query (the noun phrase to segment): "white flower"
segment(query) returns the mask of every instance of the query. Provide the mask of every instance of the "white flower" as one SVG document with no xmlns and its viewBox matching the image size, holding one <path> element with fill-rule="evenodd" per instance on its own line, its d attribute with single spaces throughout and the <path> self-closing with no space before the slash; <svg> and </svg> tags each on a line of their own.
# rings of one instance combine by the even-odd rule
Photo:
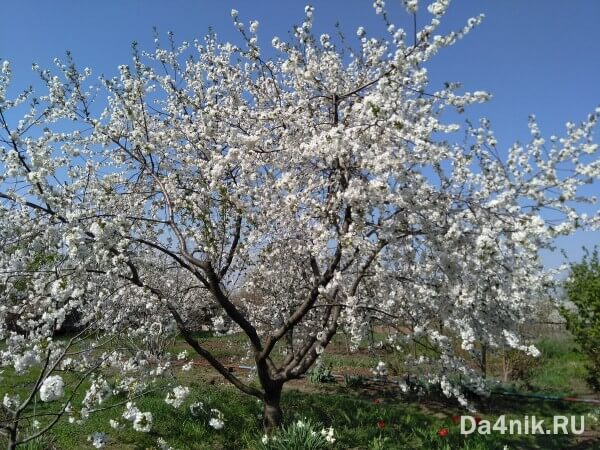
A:
<svg viewBox="0 0 600 450">
<path fill-rule="evenodd" d="M 13 366 L 18 375 L 22 373 L 29 368 L 39 363 L 40 361 L 38 354 L 32 350 L 28 350 L 22 355 L 16 358 L 15 358 Z"/>
<path fill-rule="evenodd" d="M 61 376 L 57 375 L 47 377 L 43 382 L 39 390 L 40 398 L 43 402 L 48 402 L 60 399 L 64 396 L 64 382 Z"/>
<path fill-rule="evenodd" d="M 383 377 L 387 376 L 387 366 L 385 362 L 381 361 L 380 360 L 374 370 L 373 368 L 371 371 L 375 376 L 379 377 Z"/>
<path fill-rule="evenodd" d="M 90 386 L 86 392 L 83 402 L 86 406 L 90 407 L 95 404 L 99 405 L 111 394 L 111 390 L 109 384 L 101 377 L 92 381 Z"/>
<path fill-rule="evenodd" d="M 92 435 L 88 436 L 88 441 L 91 441 L 92 445 L 96 448 L 102 448 L 106 446 L 108 442 L 108 437 L 105 433 L 101 432 L 94 432 Z"/>
<path fill-rule="evenodd" d="M 133 423 L 133 427 L 135 431 L 142 432 L 150 432 L 152 427 L 153 419 L 151 412 L 138 412 L 135 417 Z"/>
<path fill-rule="evenodd" d="M 372 4 L 375 9 L 376 14 L 381 14 L 383 13 L 383 9 L 385 6 L 385 2 L 382 0 L 374 0 L 376 1 Z"/>
<path fill-rule="evenodd" d="M 132 403 L 134 402 L 129 402 L 126 404 L 126 408 L 122 416 L 123 418 L 129 421 L 133 421 L 140 413 L 139 409 Z"/>
<path fill-rule="evenodd" d="M 183 360 L 186 359 L 188 355 L 187 350 L 185 350 L 181 352 L 177 355 L 177 359 L 179 360 Z"/>
<path fill-rule="evenodd" d="M 211 418 L 209 421 L 209 425 L 215 429 L 218 430 L 222 429 L 224 427 L 224 423 L 221 419 L 215 418 Z"/>
<path fill-rule="evenodd" d="M 269 439 L 269 438 L 267 434 L 264 434 L 261 439 L 261 442 L 266 445 L 268 443 Z"/>
<path fill-rule="evenodd" d="M 250 26 L 249 28 L 251 33 L 256 33 L 258 29 L 259 24 L 260 23 L 256 20 L 250 22 Z"/>
<path fill-rule="evenodd" d="M 445 12 L 449 5 L 449 0 L 438 0 L 429 5 L 428 6 L 427 8 L 430 13 L 437 16 L 441 15 Z"/>
<path fill-rule="evenodd" d="M 173 391 L 168 393 L 165 399 L 166 403 L 171 405 L 176 408 L 180 407 L 188 396 L 190 392 L 189 387 L 178 386 L 173 389 Z"/>
<path fill-rule="evenodd" d="M 223 428 L 224 425 L 223 416 L 222 412 L 217 409 L 214 408 L 210 410 L 211 419 L 209 421 L 209 425 L 215 429 L 219 430 Z"/>
<path fill-rule="evenodd" d="M 174 450 L 173 448 L 168 445 L 168 444 L 163 438 L 159 437 L 157 440 L 157 444 L 160 450 Z"/>
<path fill-rule="evenodd" d="M 196 416 L 203 412 L 204 411 L 204 407 L 203 403 L 198 401 L 198 402 L 193 403 L 189 406 L 189 410 L 192 415 Z"/>
<path fill-rule="evenodd" d="M 418 10 L 418 0 L 403 0 L 405 9 L 406 9 L 409 14 L 413 14 L 417 12 Z"/>
<path fill-rule="evenodd" d="M 113 419 L 110 419 L 109 422 L 110 426 L 114 429 L 115 429 L 119 430 L 124 428 L 124 425 L 117 421 Z"/>
<path fill-rule="evenodd" d="M 225 321 L 223 317 L 221 316 L 218 316 L 211 318 L 213 329 L 217 332 L 221 332 L 224 330 L 225 326 Z"/>
<path fill-rule="evenodd" d="M 20 404 L 20 397 L 17 393 L 16 395 L 11 397 L 7 394 L 5 394 L 2 405 L 8 409 L 13 409 L 17 408 Z"/>
<path fill-rule="evenodd" d="M 193 366 L 193 362 L 191 361 L 182 366 L 181 369 L 182 371 L 186 371 L 186 372 L 191 370 Z"/>
<path fill-rule="evenodd" d="M 334 431 L 333 427 L 329 427 L 328 429 L 323 428 L 321 431 L 321 435 L 324 437 L 327 442 L 332 444 L 337 440 L 333 437 L 334 435 Z"/>
</svg>

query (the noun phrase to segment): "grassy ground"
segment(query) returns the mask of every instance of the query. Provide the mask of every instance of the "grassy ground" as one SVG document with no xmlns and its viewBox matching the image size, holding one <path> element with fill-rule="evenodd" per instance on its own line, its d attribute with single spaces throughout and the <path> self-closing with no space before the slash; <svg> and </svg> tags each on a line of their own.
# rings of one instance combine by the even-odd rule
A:
<svg viewBox="0 0 600 450">
<path fill-rule="evenodd" d="M 586 372 L 584 367 L 586 360 L 585 356 L 577 350 L 576 346 L 570 337 L 566 336 L 561 339 L 543 339 L 536 343 L 542 354 L 539 366 L 534 369 L 533 376 L 530 381 L 533 390 L 550 392 L 567 395 L 580 394 L 589 392 L 589 388 L 585 382 Z"/>
<path fill-rule="evenodd" d="M 409 398 L 401 396 L 398 390 L 386 385 L 375 385 L 365 388 L 350 389 L 342 383 L 312 384 L 305 380 L 292 383 L 284 393 L 282 403 L 287 422 L 307 418 L 325 427 L 335 428 L 335 449 L 503 449 L 505 445 L 510 449 L 600 449 L 600 429 L 589 420 L 584 435 L 529 435 L 517 436 L 495 432 L 490 435 L 460 435 L 455 415 L 469 414 L 454 405 L 434 396 L 423 398 Z M 31 446 L 28 450 L 93 448 L 86 439 L 92 432 L 103 431 L 110 435 L 110 449 L 158 449 L 157 440 L 162 437 L 174 449 L 242 449 L 255 447 L 262 436 L 261 421 L 261 406 L 254 398 L 244 395 L 227 385 L 206 366 L 199 365 L 185 375 L 185 382 L 192 388 L 192 394 L 181 408 L 176 409 L 164 402 L 165 391 L 154 392 L 136 402 L 141 411 L 152 411 L 155 425 L 150 433 L 134 432 L 129 425 L 119 432 L 110 428 L 109 419 L 119 419 L 123 408 L 111 409 L 94 414 L 79 426 L 62 420 L 43 441 Z M 584 382 L 584 359 L 576 350 L 571 339 L 541 340 L 538 345 L 543 355 L 532 369 L 527 382 L 505 387 L 524 392 L 528 389 L 549 394 L 581 394 L 587 391 Z M 534 399 L 493 396 L 478 405 L 478 416 L 493 423 L 499 415 L 506 415 L 507 420 L 533 416 L 546 419 L 546 424 L 554 414 L 582 416 L 593 409 L 592 405 Z M 359 355 L 347 356 L 341 338 L 324 359 L 332 365 L 334 372 L 367 374 L 381 355 L 374 355 L 364 352 Z M 222 430 L 214 430 L 189 412 L 188 406 L 197 399 L 224 412 L 225 426 Z M 234 336 L 226 338 L 210 338 L 205 341 L 219 356 L 232 363 L 243 355 L 241 340 Z M 6 389 L 26 391 L 34 379 L 16 378 L 8 369 L 0 386 L 0 398 Z M 438 432 L 442 427 L 448 430 L 447 436 L 439 437 Z M 174 350 L 184 349 L 184 343 L 177 342 Z M 38 404 L 38 412 L 43 412 L 46 406 Z M 75 406 L 81 401 L 80 397 L 74 401 Z M 126 399 L 113 398 L 113 402 Z"/>
</svg>

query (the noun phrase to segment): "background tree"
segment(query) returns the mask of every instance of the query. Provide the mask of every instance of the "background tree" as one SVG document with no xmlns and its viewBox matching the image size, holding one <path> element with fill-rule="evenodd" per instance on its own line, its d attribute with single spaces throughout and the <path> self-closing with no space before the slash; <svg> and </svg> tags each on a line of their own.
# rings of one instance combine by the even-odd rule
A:
<svg viewBox="0 0 600 450">
<path fill-rule="evenodd" d="M 567 300 L 574 305 L 576 309 L 562 308 L 562 312 L 567 321 L 567 328 L 573 333 L 576 341 L 589 358 L 588 368 L 588 383 L 595 391 L 600 391 L 600 263 L 598 251 L 596 247 L 591 254 L 586 254 L 581 262 L 571 264 L 569 276 L 565 283 L 565 289 Z"/>
</svg>

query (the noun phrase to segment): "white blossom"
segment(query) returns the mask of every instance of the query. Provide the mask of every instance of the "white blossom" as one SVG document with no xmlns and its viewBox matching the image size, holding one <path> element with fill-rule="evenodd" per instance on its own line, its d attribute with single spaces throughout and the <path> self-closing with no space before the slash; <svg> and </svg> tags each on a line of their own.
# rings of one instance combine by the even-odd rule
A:
<svg viewBox="0 0 600 450">
<path fill-rule="evenodd" d="M 40 398 L 43 402 L 49 402 L 61 399 L 64 395 L 64 382 L 61 376 L 57 375 L 51 375 L 44 379 L 41 385 L 39 390 Z"/>
<path fill-rule="evenodd" d="M 224 426 L 224 421 L 218 418 L 211 418 L 209 421 L 209 425 L 213 428 L 217 430 L 219 430 L 223 428 Z"/>
<path fill-rule="evenodd" d="M 183 403 L 191 391 L 188 387 L 178 386 L 168 393 L 166 399 L 165 397 L 165 402 L 178 409 Z"/>
<path fill-rule="evenodd" d="M 150 432 L 152 427 L 153 421 L 153 415 L 149 412 L 138 412 L 135 416 L 133 423 L 133 430 L 140 432 Z"/>
<path fill-rule="evenodd" d="M 370 371 L 377 377 L 386 377 L 388 372 L 387 369 L 387 364 L 380 360 L 375 368 Z"/>
<path fill-rule="evenodd" d="M 321 431 L 321 435 L 325 438 L 326 442 L 327 442 L 331 444 L 335 443 L 336 439 L 334 437 L 334 431 L 333 427 L 330 427 L 326 429 L 324 427 Z"/>
<path fill-rule="evenodd" d="M 94 432 L 92 435 L 88 436 L 88 441 L 90 441 L 92 446 L 96 448 L 104 448 L 108 443 L 108 437 L 105 433 L 101 432 Z"/>
<path fill-rule="evenodd" d="M 140 413 L 139 409 L 137 408 L 133 402 L 127 402 L 125 410 L 122 415 L 123 418 L 129 421 L 134 421 L 136 418 Z"/>
<path fill-rule="evenodd" d="M 11 396 L 7 393 L 6 393 L 3 398 L 3 402 L 2 403 L 5 408 L 13 410 L 17 408 L 20 404 L 20 397 L 17 393 L 13 396 Z"/>
</svg>

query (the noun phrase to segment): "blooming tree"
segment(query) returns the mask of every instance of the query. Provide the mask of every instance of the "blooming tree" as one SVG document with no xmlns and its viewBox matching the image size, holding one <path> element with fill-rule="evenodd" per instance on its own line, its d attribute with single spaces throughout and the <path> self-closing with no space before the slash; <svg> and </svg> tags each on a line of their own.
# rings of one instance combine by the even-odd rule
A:
<svg viewBox="0 0 600 450">
<path fill-rule="evenodd" d="M 482 382 L 452 345 L 457 339 L 465 352 L 475 352 L 475 342 L 537 351 L 520 340 L 516 327 L 532 313 L 531 298 L 543 296 L 554 281 L 539 262 L 537 250 L 579 227 L 598 225 L 598 220 L 578 213 L 578 189 L 600 175 L 597 145 L 591 141 L 599 109 L 579 125 L 568 123 L 565 137 L 544 139 L 533 117 L 530 121 L 531 142 L 500 151 L 488 120 L 477 125 L 452 123 L 453 113 L 491 98 L 485 91 L 463 92 L 456 82 L 430 88 L 425 64 L 441 49 L 455 43 L 480 23 L 483 17 L 472 18 L 458 31 L 439 35 L 437 30 L 450 2 L 440 0 L 423 7 L 428 24 L 410 33 L 392 24 L 381 0 L 373 3 L 388 32 L 379 39 L 358 28 L 358 50 L 346 55 L 329 35 L 313 36 L 313 7 L 306 7 L 304 22 L 294 29 L 290 43 L 273 37 L 274 57 L 260 46 L 256 20 L 246 26 L 232 10 L 242 44 L 221 43 L 214 37 L 148 52 L 134 50 L 133 64 L 120 66 L 118 76 L 90 85 L 91 70 L 58 61 L 56 71 L 39 70 L 49 92 L 37 98 L 29 90 L 13 100 L 6 98 L 11 66 L 4 62 L 0 79 L 1 175 L 0 179 L 3 301 L 0 318 L 15 315 L 20 332 L 0 323 L 0 337 L 5 343 L 1 362 L 15 366 L 29 355 L 35 366 L 52 339 L 70 311 L 78 311 L 80 325 L 106 340 L 125 334 L 141 339 L 177 330 L 193 350 L 238 389 L 264 402 L 264 427 L 268 433 L 282 422 L 280 399 L 283 384 L 304 375 L 343 325 L 357 344 L 373 318 L 395 329 L 389 340 L 401 350 L 406 342 L 426 346 L 436 358 L 407 358 L 448 394 L 463 399 L 454 373 L 477 388 Z M 193 312 L 206 307 L 221 311 L 214 324 L 244 333 L 259 382 L 252 385 L 231 372 L 191 332 Z M 86 369 L 111 363 L 128 375 L 121 381 L 128 390 L 136 378 L 152 379 L 169 369 L 168 357 L 139 349 L 133 356 L 113 347 L 100 362 L 92 351 Z M 124 416 L 140 431 L 149 431 L 153 416 L 128 403 Z M 57 400 L 61 383 L 42 369 L 40 395 Z M 100 375 L 93 376 L 90 404 L 97 405 L 108 392 Z M 167 402 L 178 407 L 187 391 L 181 386 L 167 395 Z M 43 266 L 34 264 L 42 251 L 53 255 Z M 12 123 L 8 112 L 26 108 L 20 119 Z M 405 2 L 409 14 L 418 14 L 418 1 Z M 65 358 L 50 350 L 49 362 Z"/>
</svg>

